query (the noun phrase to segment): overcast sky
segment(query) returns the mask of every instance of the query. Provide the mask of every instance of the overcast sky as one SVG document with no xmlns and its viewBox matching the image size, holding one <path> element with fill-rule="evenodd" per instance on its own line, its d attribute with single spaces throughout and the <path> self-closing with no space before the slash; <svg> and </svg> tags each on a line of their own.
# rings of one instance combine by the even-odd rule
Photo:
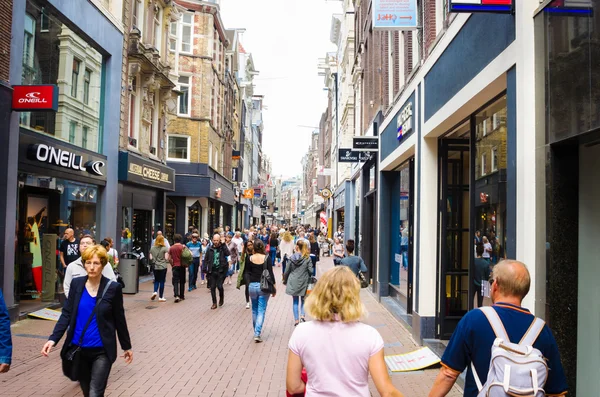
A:
<svg viewBox="0 0 600 397">
<path fill-rule="evenodd" d="M 272 159 L 273 175 L 298 176 L 302 173 L 301 160 L 309 146 L 312 129 L 299 127 L 299 125 L 318 127 L 321 115 L 325 110 L 327 103 L 327 92 L 323 90 L 324 84 L 323 77 L 317 75 L 318 58 L 324 58 L 327 52 L 337 50 L 329 40 L 332 14 L 341 12 L 340 1 L 312 0 L 221 0 L 221 15 L 226 28 L 245 28 L 246 32 L 242 35 L 242 44 L 246 51 L 252 53 L 255 66 L 260 73 L 255 79 L 255 94 L 264 95 L 264 102 L 268 109 L 263 111 L 264 128 L 263 143 L 263 151 Z"/>
</svg>

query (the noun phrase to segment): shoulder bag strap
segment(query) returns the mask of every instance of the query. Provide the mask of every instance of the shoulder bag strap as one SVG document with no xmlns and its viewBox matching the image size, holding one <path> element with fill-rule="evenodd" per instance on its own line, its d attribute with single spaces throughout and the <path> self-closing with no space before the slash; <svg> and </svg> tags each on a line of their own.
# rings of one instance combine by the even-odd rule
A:
<svg viewBox="0 0 600 397">
<path fill-rule="evenodd" d="M 99 301 L 97 301 L 83 329 L 80 337 L 78 343 L 79 346 L 81 346 L 86 331 L 97 310 L 98 305 Z M 113 281 L 109 280 L 106 285 L 100 298 L 101 302 L 105 294 Z M 85 289 L 85 285 L 84 283 L 84 287 Z"/>
<path fill-rule="evenodd" d="M 492 307 L 487 306 L 479 308 L 485 315 L 492 328 L 496 338 L 500 338 L 507 342 L 511 342 L 507 334 L 503 324 L 495 309 Z M 474 379 L 478 389 L 478 391 L 482 391 L 483 386 L 478 375 L 473 362 L 471 360 L 471 367 Z"/>
<path fill-rule="evenodd" d="M 533 346 L 536 340 L 543 329 L 546 323 L 541 319 L 536 317 L 532 322 L 529 328 L 519 343 L 519 345 L 526 346 Z"/>
</svg>

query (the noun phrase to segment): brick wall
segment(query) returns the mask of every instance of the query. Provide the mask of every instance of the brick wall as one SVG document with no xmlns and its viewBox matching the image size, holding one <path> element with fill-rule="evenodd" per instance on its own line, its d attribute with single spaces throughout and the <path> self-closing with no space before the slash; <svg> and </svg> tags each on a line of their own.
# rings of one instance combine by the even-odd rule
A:
<svg viewBox="0 0 600 397">
<path fill-rule="evenodd" d="M 0 0 L 0 81 L 4 82 L 8 82 L 9 78 L 10 60 L 11 29 L 12 21 L 12 0 Z"/>
<path fill-rule="evenodd" d="M 424 58 L 429 54 L 436 37 L 436 0 L 423 0 L 424 14 L 423 16 L 424 20 L 423 24 L 424 28 L 423 30 L 424 36 Z"/>
</svg>

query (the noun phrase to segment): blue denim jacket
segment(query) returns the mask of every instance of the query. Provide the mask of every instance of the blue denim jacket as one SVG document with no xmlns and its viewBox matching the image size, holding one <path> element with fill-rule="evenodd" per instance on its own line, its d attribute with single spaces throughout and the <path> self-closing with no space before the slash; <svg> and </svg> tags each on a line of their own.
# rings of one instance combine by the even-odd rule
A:
<svg viewBox="0 0 600 397">
<path fill-rule="evenodd" d="M 3 297 L 2 291 L 0 288 L 0 364 L 11 364 L 12 350 L 12 344 L 10 326 L 10 319 L 8 311 Z"/>
</svg>

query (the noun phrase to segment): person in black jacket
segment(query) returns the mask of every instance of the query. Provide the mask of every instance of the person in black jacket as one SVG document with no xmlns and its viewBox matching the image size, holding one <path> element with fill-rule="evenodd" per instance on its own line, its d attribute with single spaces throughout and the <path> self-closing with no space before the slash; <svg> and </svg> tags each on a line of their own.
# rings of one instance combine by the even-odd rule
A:
<svg viewBox="0 0 600 397">
<path fill-rule="evenodd" d="M 230 252 L 226 245 L 222 243 L 220 234 L 214 234 L 212 244 L 208 249 L 205 256 L 205 260 L 208 277 L 210 281 L 210 285 L 212 301 L 211 310 L 217 309 L 216 290 L 217 288 L 219 291 L 219 306 L 224 305 L 224 292 L 223 285 L 229 269 L 230 261 Z"/>
<path fill-rule="evenodd" d="M 88 276 L 75 278 L 71 282 L 70 293 L 57 323 L 52 334 L 42 349 L 41 353 L 46 356 L 67 331 L 66 340 L 61 351 L 61 357 L 63 361 L 72 346 L 80 346 L 80 352 L 81 360 L 79 370 L 79 380 L 84 396 L 103 397 L 112 365 L 116 361 L 117 353 L 116 331 L 123 351 L 126 364 L 132 363 L 133 357 L 131 343 L 124 312 L 122 288 L 119 284 L 102 276 L 102 271 L 108 262 L 108 255 L 105 249 L 100 245 L 95 245 L 87 248 L 81 256 Z M 90 315 L 92 319 L 84 331 Z"/>
</svg>

